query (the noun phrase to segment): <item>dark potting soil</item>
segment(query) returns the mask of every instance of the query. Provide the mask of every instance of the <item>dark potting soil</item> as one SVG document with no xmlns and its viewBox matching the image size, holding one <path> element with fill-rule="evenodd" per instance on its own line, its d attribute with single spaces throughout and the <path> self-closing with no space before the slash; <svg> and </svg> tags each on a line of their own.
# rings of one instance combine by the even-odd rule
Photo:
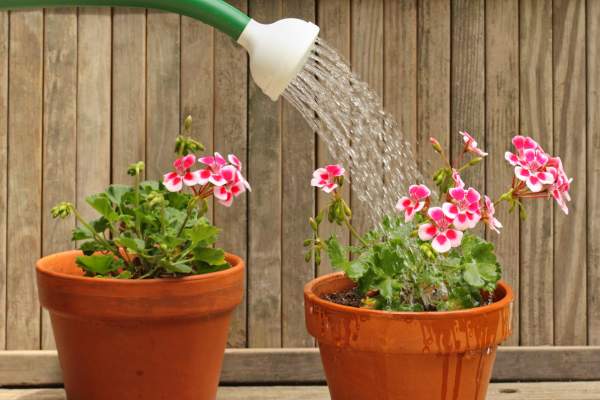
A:
<svg viewBox="0 0 600 400">
<path fill-rule="evenodd" d="M 340 292 L 325 294 L 320 297 L 326 300 L 338 304 L 358 308 L 362 305 L 362 297 L 359 292 L 357 288 L 350 288 L 350 289 Z"/>
</svg>

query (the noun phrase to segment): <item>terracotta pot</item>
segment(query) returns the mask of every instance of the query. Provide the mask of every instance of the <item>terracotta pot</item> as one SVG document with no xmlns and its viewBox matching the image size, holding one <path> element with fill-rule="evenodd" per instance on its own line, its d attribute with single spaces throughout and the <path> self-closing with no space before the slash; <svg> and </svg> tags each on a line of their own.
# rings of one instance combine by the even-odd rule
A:
<svg viewBox="0 0 600 400">
<path fill-rule="evenodd" d="M 80 252 L 73 251 L 50 255 L 37 262 L 37 279 L 40 302 L 50 313 L 66 390 L 69 400 L 215 400 L 224 351 L 226 345 L 231 313 L 242 300 L 244 271 L 244 263 L 239 257 L 231 255 L 226 257 L 232 268 L 219 272 L 177 279 L 132 280 L 100 279 L 83 277 L 83 271 L 74 263 Z"/>
<path fill-rule="evenodd" d="M 490 305 L 473 309 L 448 312 L 390 312 L 362 309 L 339 305 L 322 299 L 323 294 L 346 290 L 354 285 L 342 272 L 323 276 L 310 282 L 305 288 L 305 312 L 308 331 L 317 339 L 332 400 L 485 400 L 487 390 L 498 345 L 511 334 L 512 288 L 500 281 L 496 294 L 497 301 Z"/>
</svg>

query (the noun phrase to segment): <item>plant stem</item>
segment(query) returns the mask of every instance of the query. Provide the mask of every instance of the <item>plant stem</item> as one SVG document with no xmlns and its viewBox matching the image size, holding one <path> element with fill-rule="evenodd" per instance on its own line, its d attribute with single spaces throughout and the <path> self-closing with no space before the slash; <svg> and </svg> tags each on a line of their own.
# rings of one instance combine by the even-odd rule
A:
<svg viewBox="0 0 600 400">
<path fill-rule="evenodd" d="M 370 246 L 369 245 L 361 236 L 352 225 L 349 220 L 348 218 L 344 218 L 344 222 L 346 226 L 352 235 L 357 239 L 366 247 Z"/>
</svg>

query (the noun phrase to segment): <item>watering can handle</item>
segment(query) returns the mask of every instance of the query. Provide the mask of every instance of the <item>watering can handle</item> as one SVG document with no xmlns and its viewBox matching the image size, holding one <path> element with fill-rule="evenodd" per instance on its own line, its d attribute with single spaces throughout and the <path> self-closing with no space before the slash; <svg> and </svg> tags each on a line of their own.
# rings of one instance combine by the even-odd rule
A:
<svg viewBox="0 0 600 400">
<path fill-rule="evenodd" d="M 208 24 L 225 33 L 237 41 L 251 19 L 241 11 L 222 0 L 0 0 L 0 10 L 5 9 L 41 8 L 83 6 L 100 7 L 126 7 L 149 8 L 162 10 L 188 16 Z"/>
</svg>

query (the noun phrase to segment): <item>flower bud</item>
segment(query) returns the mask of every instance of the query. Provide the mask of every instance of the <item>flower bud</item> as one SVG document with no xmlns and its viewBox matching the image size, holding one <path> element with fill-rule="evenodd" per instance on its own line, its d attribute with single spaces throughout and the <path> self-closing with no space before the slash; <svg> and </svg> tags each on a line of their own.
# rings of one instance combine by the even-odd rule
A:
<svg viewBox="0 0 600 400">
<path fill-rule="evenodd" d="M 318 225 L 314 218 L 311 217 L 309 220 L 309 223 L 312 229 L 312 230 L 316 232 L 318 229 Z"/>
<path fill-rule="evenodd" d="M 72 203 L 66 202 L 61 202 L 51 209 L 51 214 L 53 218 L 57 218 L 64 219 L 71 215 L 74 211 L 74 207 Z"/>
<path fill-rule="evenodd" d="M 305 255 L 304 259 L 307 263 L 311 261 L 312 256 L 312 252 L 310 251 L 308 251 Z"/>
<path fill-rule="evenodd" d="M 441 145 L 438 140 L 433 137 L 430 137 L 430 142 L 434 150 L 435 151 L 440 154 L 444 153 Z"/>
<path fill-rule="evenodd" d="M 321 255 L 320 251 L 315 251 L 315 263 L 318 267 L 321 263 Z"/>
<path fill-rule="evenodd" d="M 129 165 L 127 172 L 128 175 L 133 176 L 140 176 L 142 171 L 143 172 L 145 168 L 145 164 L 143 161 L 139 161 L 139 162 L 132 164 Z"/>
<path fill-rule="evenodd" d="M 313 241 L 311 239 L 307 239 L 303 242 L 303 246 L 306 247 L 307 247 L 311 246 L 311 245 Z"/>
<path fill-rule="evenodd" d="M 350 208 L 347 204 L 344 203 L 344 209 L 345 215 L 349 218 L 353 217 L 352 216 L 352 212 Z"/>
<path fill-rule="evenodd" d="M 476 165 L 482 161 L 484 159 L 481 157 L 473 157 L 468 163 L 469 166 L 473 166 Z"/>
<path fill-rule="evenodd" d="M 192 124 L 193 120 L 191 115 L 189 115 L 185 118 L 184 123 L 184 130 L 187 132 L 189 132 L 192 126 Z"/>
</svg>

